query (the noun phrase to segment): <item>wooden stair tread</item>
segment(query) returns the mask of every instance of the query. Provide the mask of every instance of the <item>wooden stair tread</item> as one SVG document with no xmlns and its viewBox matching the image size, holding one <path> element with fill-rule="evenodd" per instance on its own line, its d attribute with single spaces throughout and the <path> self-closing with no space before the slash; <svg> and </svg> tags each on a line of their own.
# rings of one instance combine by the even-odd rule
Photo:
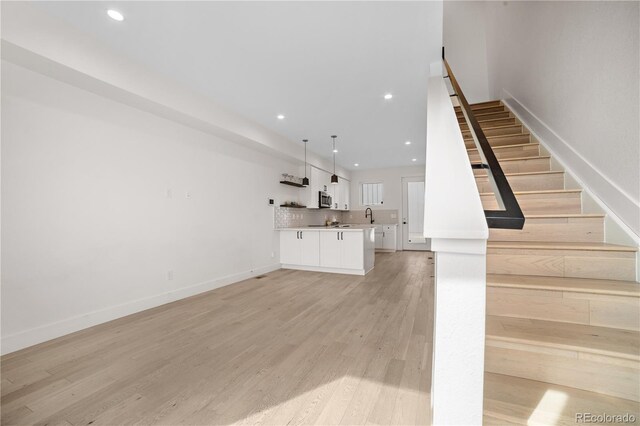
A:
<svg viewBox="0 0 640 426">
<path fill-rule="evenodd" d="M 500 111 L 487 111 L 485 110 L 489 108 L 488 107 L 484 109 L 472 109 L 473 113 L 476 118 L 481 118 L 484 116 L 495 114 L 502 114 L 511 112 L 505 109 L 504 109 Z M 461 110 L 460 111 L 456 111 L 457 118 L 462 120 L 465 121 L 464 116 Z"/>
<path fill-rule="evenodd" d="M 496 274 L 487 274 L 487 286 L 492 287 L 517 288 L 533 290 L 546 290 L 565 291 L 577 293 L 585 293 L 605 295 L 635 297 L 640 298 L 640 284 L 632 281 L 622 281 L 579 278 L 516 275 Z"/>
<path fill-rule="evenodd" d="M 589 391 L 528 379 L 495 373 L 485 372 L 484 381 L 484 406 L 485 424 L 489 426 L 493 425 L 518 424 L 524 425 L 539 424 L 576 425 L 576 413 L 638 413 L 638 402 Z M 563 402 L 561 407 L 556 404 L 541 404 L 542 400 L 551 398 L 548 402 L 552 402 L 559 396 Z"/>
<path fill-rule="evenodd" d="M 549 156 L 543 156 L 537 155 L 539 156 L 522 157 L 508 158 L 502 159 L 498 159 L 499 163 L 512 162 L 525 161 L 542 160 L 546 160 L 552 158 Z M 473 162 L 479 164 L 481 163 Z"/>
<path fill-rule="evenodd" d="M 474 106 L 489 105 L 502 105 L 502 100 L 498 99 L 496 100 L 492 100 L 476 103 L 469 105 L 473 108 Z"/>
<path fill-rule="evenodd" d="M 514 119 L 515 121 L 515 117 L 502 117 L 498 118 L 495 118 L 483 120 L 480 122 L 479 122 L 482 126 L 482 123 L 491 123 L 495 121 L 502 121 L 506 119 Z M 459 124 L 466 125 L 467 125 L 466 121 L 464 120 L 458 120 Z M 512 125 L 514 124 L 509 124 Z"/>
<path fill-rule="evenodd" d="M 486 321 L 486 332 L 487 340 L 495 340 L 583 352 L 632 360 L 640 360 L 640 332 L 588 325 L 531 319 L 487 315 Z"/>
<path fill-rule="evenodd" d="M 499 139 L 506 139 L 515 137 L 520 136 L 529 136 L 531 135 L 529 133 L 521 132 L 518 133 L 509 134 L 501 135 L 497 135 L 487 136 L 485 135 L 487 139 L 492 139 L 490 140 Z M 471 137 L 464 137 L 465 142 L 466 141 L 473 140 L 473 138 Z"/>
<path fill-rule="evenodd" d="M 486 139 L 491 141 L 497 139 L 506 138 L 504 139 L 512 138 L 520 136 L 532 136 L 528 133 L 520 132 L 522 133 L 518 133 L 499 135 L 485 135 Z M 463 138 L 466 143 L 474 141 L 472 136 L 464 136 L 463 134 Z"/>
<path fill-rule="evenodd" d="M 523 161 L 536 160 L 545 159 L 549 159 L 552 157 L 544 155 L 542 156 L 538 155 L 540 156 L 520 157 L 502 159 L 498 159 L 499 162 L 506 162 Z"/>
<path fill-rule="evenodd" d="M 487 248 L 498 249 L 530 249 L 553 250 L 575 250 L 598 251 L 623 252 L 636 252 L 637 248 L 635 247 L 604 243 L 586 242 L 550 242 L 516 241 L 488 241 Z"/>
<path fill-rule="evenodd" d="M 492 147 L 493 151 L 495 151 L 501 149 L 512 148 L 516 147 L 535 146 L 539 146 L 539 143 L 529 142 L 531 143 L 524 144 L 504 145 L 500 146 Z M 478 151 L 478 149 L 476 148 L 467 148 L 467 151 Z"/>
<path fill-rule="evenodd" d="M 560 189 L 556 190 L 543 190 L 521 191 L 514 191 L 515 196 L 516 195 L 550 194 L 559 193 L 579 193 L 583 191 L 580 189 Z M 491 192 L 486 192 L 484 193 L 480 193 L 480 196 L 486 196 L 495 195 Z M 504 159 L 499 161 L 505 161 Z M 526 156 L 522 159 L 527 158 Z M 538 158 L 536 157 L 530 157 L 533 158 Z"/>
<path fill-rule="evenodd" d="M 491 101 L 488 101 L 480 103 L 473 104 L 469 104 L 472 109 L 476 108 L 491 107 L 496 107 L 500 106 L 504 107 L 501 100 L 495 100 Z M 461 106 L 454 106 L 455 109 L 460 110 L 461 110 Z"/>
<path fill-rule="evenodd" d="M 513 127 L 518 126 L 522 127 L 522 125 L 518 123 L 510 123 L 512 124 L 507 124 L 499 125 L 492 127 L 483 127 L 481 126 L 483 131 L 488 130 L 500 129 L 509 127 Z M 463 130 L 463 132 L 470 132 L 470 129 L 465 129 L 467 130 Z M 462 123 L 465 124 L 466 126 L 466 123 Z"/>
<path fill-rule="evenodd" d="M 606 214 L 594 213 L 555 213 L 551 214 L 525 214 L 525 219 L 536 219 L 557 218 L 604 218 Z"/>
<path fill-rule="evenodd" d="M 508 173 L 504 173 L 505 176 L 516 176 L 535 175 L 542 175 L 557 174 L 561 174 L 565 172 L 563 171 L 537 171 L 533 172 L 528 172 Z M 479 175 L 475 177 L 478 178 L 484 178 L 488 176 L 486 175 Z"/>
</svg>

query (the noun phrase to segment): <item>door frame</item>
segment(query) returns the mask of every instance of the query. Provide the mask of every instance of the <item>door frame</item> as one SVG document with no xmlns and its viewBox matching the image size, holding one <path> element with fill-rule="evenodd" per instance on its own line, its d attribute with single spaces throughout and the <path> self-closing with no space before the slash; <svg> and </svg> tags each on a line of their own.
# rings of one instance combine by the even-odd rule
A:
<svg viewBox="0 0 640 426">
<path fill-rule="evenodd" d="M 426 243 L 409 243 L 408 238 L 408 234 L 409 228 L 407 223 L 409 207 L 408 206 L 408 182 L 425 182 L 425 176 L 415 176 L 411 177 L 402 177 L 402 202 L 401 235 L 402 233 L 401 242 L 402 250 L 425 251 L 430 251 L 430 242 L 428 239 Z"/>
</svg>

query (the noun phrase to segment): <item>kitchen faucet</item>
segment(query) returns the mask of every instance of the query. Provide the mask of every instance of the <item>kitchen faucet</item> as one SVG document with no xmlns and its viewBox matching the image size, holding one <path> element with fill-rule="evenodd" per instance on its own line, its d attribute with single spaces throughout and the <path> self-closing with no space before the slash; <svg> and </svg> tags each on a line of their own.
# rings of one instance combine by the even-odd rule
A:
<svg viewBox="0 0 640 426">
<path fill-rule="evenodd" d="M 365 211 L 365 218 L 370 217 L 370 223 L 373 224 L 374 222 L 372 209 L 371 208 L 367 208 Z"/>
</svg>

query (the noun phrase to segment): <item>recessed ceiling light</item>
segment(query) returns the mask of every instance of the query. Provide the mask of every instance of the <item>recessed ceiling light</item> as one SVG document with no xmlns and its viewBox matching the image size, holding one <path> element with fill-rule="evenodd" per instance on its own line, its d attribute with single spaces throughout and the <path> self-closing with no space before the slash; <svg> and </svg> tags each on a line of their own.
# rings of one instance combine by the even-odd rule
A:
<svg viewBox="0 0 640 426">
<path fill-rule="evenodd" d="M 405 141 L 405 145 L 411 145 L 411 141 Z"/>
<path fill-rule="evenodd" d="M 393 98 L 393 95 L 391 93 L 387 93 L 384 95 L 384 99 L 387 100 L 389 100 Z"/>
<path fill-rule="evenodd" d="M 124 16 L 119 12 L 115 10 L 111 9 L 110 8 L 107 12 L 108 16 L 117 21 L 122 21 L 124 20 Z"/>
<path fill-rule="evenodd" d="M 338 150 L 337 149 L 333 149 L 333 150 L 334 153 L 338 153 Z"/>
<path fill-rule="evenodd" d="M 354 166 L 357 167 L 359 166 L 359 163 L 354 163 Z"/>
<path fill-rule="evenodd" d="M 282 120 L 286 117 L 284 115 L 280 114 L 276 117 L 280 120 Z"/>
<path fill-rule="evenodd" d="M 412 162 L 416 162 L 417 160 L 418 159 L 414 158 L 413 157 Z"/>
</svg>

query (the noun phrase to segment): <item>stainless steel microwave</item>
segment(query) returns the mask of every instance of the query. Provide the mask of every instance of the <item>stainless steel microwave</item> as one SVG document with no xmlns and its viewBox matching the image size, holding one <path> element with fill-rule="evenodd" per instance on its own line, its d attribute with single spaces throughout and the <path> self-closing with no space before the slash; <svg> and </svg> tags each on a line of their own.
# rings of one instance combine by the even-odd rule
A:
<svg viewBox="0 0 640 426">
<path fill-rule="evenodd" d="M 324 191 L 319 191 L 319 208 L 330 208 L 332 205 L 332 198 L 330 194 Z"/>
</svg>

